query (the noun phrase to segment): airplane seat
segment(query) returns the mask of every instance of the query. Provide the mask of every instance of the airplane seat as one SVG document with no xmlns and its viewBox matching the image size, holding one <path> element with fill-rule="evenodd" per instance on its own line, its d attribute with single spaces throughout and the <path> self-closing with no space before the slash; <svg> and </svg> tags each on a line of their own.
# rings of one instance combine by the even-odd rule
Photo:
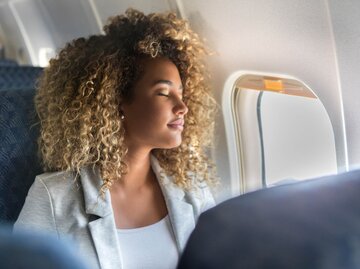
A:
<svg viewBox="0 0 360 269">
<path fill-rule="evenodd" d="M 5 222 L 12 223 L 16 220 L 25 200 L 28 190 L 33 182 L 36 175 L 41 174 L 40 162 L 37 155 L 37 139 L 39 132 L 39 126 L 34 124 L 37 122 L 33 99 L 35 93 L 34 89 L 26 89 L 16 90 L 13 89 L 9 90 L 1 90 L 0 93 L 0 222 Z"/>
<path fill-rule="evenodd" d="M 0 66 L 18 66 L 18 63 L 16 61 L 9 59 L 0 59 Z"/>
<path fill-rule="evenodd" d="M 37 79 L 42 72 L 43 68 L 31 66 L 2 66 L 0 63 L 0 90 L 25 89 L 31 89 L 35 88 L 35 84 Z"/>
<path fill-rule="evenodd" d="M 360 268 L 360 170 L 354 170 L 346 173 L 332 175 L 291 184 L 283 185 L 251 192 L 228 200 L 216 206 L 201 214 L 197 224 L 188 241 L 178 265 L 177 269 L 223 268 L 272 269 L 301 269 L 306 268 L 329 269 L 347 269 Z"/>
</svg>

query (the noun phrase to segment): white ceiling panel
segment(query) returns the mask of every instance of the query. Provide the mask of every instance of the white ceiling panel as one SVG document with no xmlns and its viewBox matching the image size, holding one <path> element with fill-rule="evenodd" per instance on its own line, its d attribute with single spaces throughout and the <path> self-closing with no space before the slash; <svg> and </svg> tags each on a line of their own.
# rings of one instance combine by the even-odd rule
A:
<svg viewBox="0 0 360 269">
<path fill-rule="evenodd" d="M 170 11 L 170 6 L 167 0 L 157 0 L 145 1 L 137 0 L 139 1 L 131 0 L 121 0 L 123 1 L 115 0 L 106 0 L 108 1 L 100 0 L 89 0 L 89 2 L 93 2 L 94 6 L 95 6 L 101 20 L 103 24 L 107 21 L 108 17 L 124 13 L 127 8 L 134 8 L 139 10 L 145 13 L 145 14 L 153 12 Z"/>
<path fill-rule="evenodd" d="M 50 29 L 50 32 L 53 38 L 57 48 L 63 47 L 65 43 L 75 38 L 96 34 L 100 33 L 100 28 L 96 21 L 92 10 L 88 0 L 48 0 L 38 0 L 42 2 L 42 6 L 43 16 Z"/>
</svg>

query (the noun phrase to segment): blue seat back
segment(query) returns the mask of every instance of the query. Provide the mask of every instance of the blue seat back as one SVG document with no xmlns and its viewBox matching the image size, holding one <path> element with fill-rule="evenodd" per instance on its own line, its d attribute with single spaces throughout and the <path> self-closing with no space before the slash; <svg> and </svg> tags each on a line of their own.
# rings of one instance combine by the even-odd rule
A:
<svg viewBox="0 0 360 269">
<path fill-rule="evenodd" d="M 27 66 L 0 66 L 0 91 L 4 90 L 19 89 L 34 89 L 35 87 L 36 81 L 43 69 L 39 67 Z"/>
<path fill-rule="evenodd" d="M 42 173 L 37 152 L 37 138 L 39 134 L 39 125 L 36 125 L 37 121 L 33 100 L 35 92 L 33 89 L 24 89 L 22 90 L 4 90 L 0 91 L 0 188 L 0 221 L 12 223 L 16 220 L 24 203 L 28 190 L 33 182 L 36 175 Z"/>
<path fill-rule="evenodd" d="M 9 59 L 0 59 L 0 66 L 18 66 L 18 63 L 16 61 Z"/>
</svg>

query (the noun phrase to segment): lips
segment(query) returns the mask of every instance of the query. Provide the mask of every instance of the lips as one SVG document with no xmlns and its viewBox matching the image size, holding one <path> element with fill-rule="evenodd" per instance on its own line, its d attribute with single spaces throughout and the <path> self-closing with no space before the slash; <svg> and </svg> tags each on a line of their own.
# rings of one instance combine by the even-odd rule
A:
<svg viewBox="0 0 360 269">
<path fill-rule="evenodd" d="M 168 126 L 175 128 L 183 128 L 184 123 L 184 119 L 180 118 L 178 119 L 177 119 L 169 123 Z"/>
</svg>

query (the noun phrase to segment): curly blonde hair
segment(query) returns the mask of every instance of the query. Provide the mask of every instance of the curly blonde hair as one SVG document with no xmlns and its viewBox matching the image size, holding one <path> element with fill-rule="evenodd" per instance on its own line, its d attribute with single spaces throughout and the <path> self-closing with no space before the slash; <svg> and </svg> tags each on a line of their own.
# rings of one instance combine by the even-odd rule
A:
<svg viewBox="0 0 360 269">
<path fill-rule="evenodd" d="M 207 78 L 202 58 L 208 53 L 197 34 L 191 30 L 187 21 L 177 18 L 174 13 L 154 13 L 147 15 L 133 9 L 128 9 L 125 14 L 110 18 L 108 24 L 104 26 L 105 35 L 94 35 L 87 38 L 79 38 L 67 44 L 49 64 L 39 81 L 35 102 L 41 125 L 41 134 L 39 140 L 40 151 L 45 171 L 55 171 L 64 170 L 80 172 L 81 167 L 91 165 L 99 167 L 103 183 L 101 191 L 103 193 L 111 187 L 112 183 L 126 173 L 127 167 L 124 161 L 127 151 L 124 141 L 124 129 L 119 110 L 120 102 L 130 102 L 133 96 L 132 89 L 141 72 L 140 60 L 149 57 L 165 57 L 171 60 L 178 68 L 184 87 L 183 99 L 188 108 L 183 133 L 183 139 L 180 146 L 172 149 L 156 149 L 152 151 L 165 171 L 174 177 L 175 183 L 183 188 L 192 188 L 195 183 L 204 181 L 213 185 L 216 180 L 215 169 L 212 161 L 208 159 L 206 151 L 212 144 L 216 103 L 206 82 Z"/>
</svg>

